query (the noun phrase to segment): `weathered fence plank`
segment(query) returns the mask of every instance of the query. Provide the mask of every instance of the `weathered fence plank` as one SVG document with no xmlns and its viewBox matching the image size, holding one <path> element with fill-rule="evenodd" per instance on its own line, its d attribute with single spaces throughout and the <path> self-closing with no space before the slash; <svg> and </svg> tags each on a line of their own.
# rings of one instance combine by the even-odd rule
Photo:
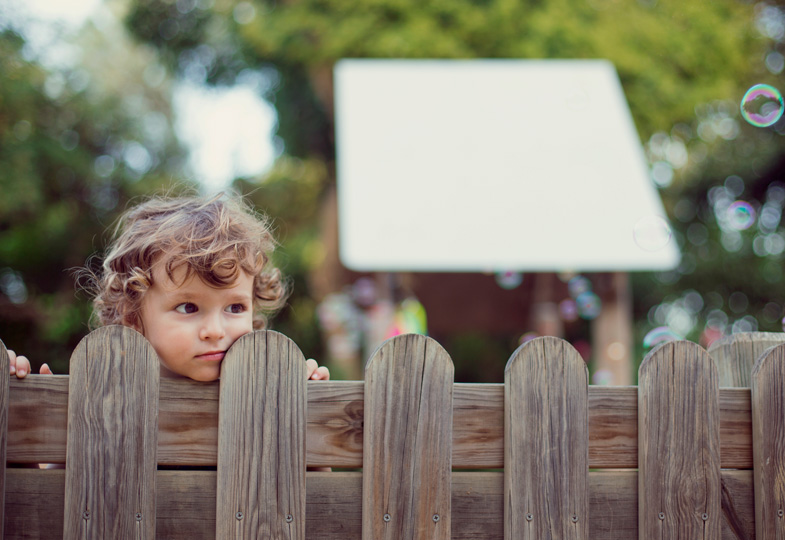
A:
<svg viewBox="0 0 785 540">
<path fill-rule="evenodd" d="M 750 387 L 751 383 L 750 375 L 756 360 L 764 351 L 773 346 L 785 343 L 785 333 L 750 332 L 732 334 L 715 341 L 708 349 L 709 354 L 715 359 L 719 376 L 719 386 L 724 387 Z"/>
<path fill-rule="evenodd" d="M 523 539 L 588 540 L 588 372 L 585 362 L 568 342 L 554 337 L 543 337 L 530 341 L 519 348 L 508 361 L 505 371 L 505 498 L 505 540 Z"/>
<path fill-rule="evenodd" d="M 171 381 L 165 378 L 161 380 L 158 451 L 159 465 L 176 465 L 215 466 L 217 461 L 218 403 L 218 383 L 202 383 L 186 380 Z M 15 463 L 65 463 L 67 393 L 68 377 L 28 375 L 23 381 L 11 380 L 12 399 L 9 408 L 8 461 Z M 362 467 L 363 411 L 363 381 L 312 381 L 308 383 L 308 411 L 306 441 L 308 466 Z M 503 384 L 456 383 L 454 387 L 453 426 L 453 468 L 503 468 Z M 589 464 L 591 468 L 636 468 L 638 464 L 637 387 L 589 386 Z M 720 399 L 722 468 L 752 469 L 752 444 L 749 388 L 720 388 Z M 36 412 L 42 409 L 48 412 L 43 417 Z"/>
<path fill-rule="evenodd" d="M 765 352 L 755 363 L 751 376 L 754 470 L 755 510 L 756 537 L 764 540 L 773 539 L 782 540 L 785 536 L 785 464 L 785 345 L 778 345 Z"/>
<path fill-rule="evenodd" d="M 215 540 L 216 471 L 159 471 L 157 478 L 158 501 L 157 540 L 179 539 L 198 540 Z M 8 469 L 8 507 L 6 511 L 6 540 L 40 539 L 55 540 L 62 538 L 64 470 Z M 307 472 L 306 532 L 308 540 L 361 540 L 362 472 Z M 503 540 L 503 472 L 454 472 L 452 484 L 452 540 Z M 592 540 L 629 540 L 637 537 L 637 471 L 593 471 L 589 473 L 589 535 Z M 753 497 L 753 474 L 751 470 L 722 470 L 723 500 L 722 540 L 752 540 L 755 536 Z"/>
<path fill-rule="evenodd" d="M 665 343 L 647 355 L 639 369 L 639 538 L 643 540 L 666 538 L 670 540 L 719 540 L 721 532 L 720 432 L 718 375 L 713 359 L 698 345 L 684 341 Z"/>
<path fill-rule="evenodd" d="M 122 326 L 108 326 L 95 331 L 82 340 L 71 357 L 68 411 L 67 464 L 65 483 L 64 539 L 154 539 L 156 525 L 156 494 L 155 490 L 159 375 L 159 360 L 151 345 L 138 332 Z"/>
<path fill-rule="evenodd" d="M 6 464 L 6 458 L 9 399 L 9 383 L 10 375 L 9 356 L 5 346 L 0 340 L 0 464 Z M 5 484 L 5 466 L 0 472 L 0 537 L 3 537 Z"/>
<path fill-rule="evenodd" d="M 305 540 L 305 474 L 306 364 L 302 353 L 289 338 L 273 331 L 257 331 L 242 337 L 232 346 L 223 362 L 221 374 L 219 412 L 217 482 L 216 533 L 217 539 L 252 538 Z"/>
<path fill-rule="evenodd" d="M 363 477 L 363 503 L 362 536 L 364 540 L 449 540 L 451 533 L 451 478 L 453 387 L 454 368 L 448 354 L 436 341 L 421 335 L 404 335 L 388 340 L 371 356 L 365 375 Z"/>
</svg>

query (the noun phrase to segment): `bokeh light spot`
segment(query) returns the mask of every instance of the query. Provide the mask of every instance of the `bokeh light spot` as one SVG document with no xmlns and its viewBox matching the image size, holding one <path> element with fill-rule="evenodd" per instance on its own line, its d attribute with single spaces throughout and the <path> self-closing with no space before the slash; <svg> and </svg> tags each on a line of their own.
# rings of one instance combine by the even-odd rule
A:
<svg viewBox="0 0 785 540">
<path fill-rule="evenodd" d="M 753 207 L 745 201 L 735 201 L 729 205 L 727 212 L 730 226 L 736 230 L 745 230 L 749 228 L 755 223 L 756 213 Z"/>
<path fill-rule="evenodd" d="M 637 222 L 633 231 L 633 237 L 636 244 L 642 249 L 649 251 L 656 251 L 665 247 L 670 241 L 672 237 L 672 231 L 667 221 L 659 216 L 648 216 Z"/>
</svg>

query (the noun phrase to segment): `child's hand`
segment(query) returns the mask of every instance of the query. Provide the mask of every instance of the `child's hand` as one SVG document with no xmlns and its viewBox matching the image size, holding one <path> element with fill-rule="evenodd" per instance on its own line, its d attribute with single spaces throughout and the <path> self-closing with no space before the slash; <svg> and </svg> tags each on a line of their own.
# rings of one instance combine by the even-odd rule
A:
<svg viewBox="0 0 785 540">
<path fill-rule="evenodd" d="M 17 356 L 13 350 L 8 350 L 9 358 L 10 374 L 15 375 L 20 379 L 24 378 L 31 370 L 30 361 L 24 356 Z M 47 364 L 43 364 L 38 372 L 41 374 L 49 375 L 53 374 L 51 370 Z"/>
<path fill-rule="evenodd" d="M 325 381 L 330 379 L 329 369 L 323 366 L 319 367 L 317 362 L 313 359 L 308 359 L 306 363 L 307 373 L 307 379 L 312 380 L 321 380 Z"/>
</svg>

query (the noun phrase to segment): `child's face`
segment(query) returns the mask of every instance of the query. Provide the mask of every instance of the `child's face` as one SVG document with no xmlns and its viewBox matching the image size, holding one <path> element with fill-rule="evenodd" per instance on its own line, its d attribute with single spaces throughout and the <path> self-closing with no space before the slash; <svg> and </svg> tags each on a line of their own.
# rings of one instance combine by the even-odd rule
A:
<svg viewBox="0 0 785 540">
<path fill-rule="evenodd" d="M 153 269 L 153 284 L 144 295 L 141 306 L 141 317 L 144 335 L 153 346 L 160 358 L 162 365 L 162 374 L 176 374 L 200 381 L 212 381 L 218 379 L 222 360 L 227 349 L 241 336 L 252 331 L 253 277 L 241 271 L 231 287 L 218 289 L 207 285 L 195 274 L 182 283 L 187 270 L 183 265 L 174 270 L 174 283 L 159 263 Z"/>
</svg>

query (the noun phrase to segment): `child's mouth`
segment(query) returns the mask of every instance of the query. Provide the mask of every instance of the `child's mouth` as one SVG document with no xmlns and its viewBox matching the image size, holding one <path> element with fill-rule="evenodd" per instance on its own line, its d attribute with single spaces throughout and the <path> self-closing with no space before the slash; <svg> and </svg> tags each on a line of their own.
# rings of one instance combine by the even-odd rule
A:
<svg viewBox="0 0 785 540">
<path fill-rule="evenodd" d="M 214 351 L 203 354 L 197 356 L 198 359 L 208 361 L 218 362 L 222 361 L 225 355 L 225 351 Z"/>
</svg>

